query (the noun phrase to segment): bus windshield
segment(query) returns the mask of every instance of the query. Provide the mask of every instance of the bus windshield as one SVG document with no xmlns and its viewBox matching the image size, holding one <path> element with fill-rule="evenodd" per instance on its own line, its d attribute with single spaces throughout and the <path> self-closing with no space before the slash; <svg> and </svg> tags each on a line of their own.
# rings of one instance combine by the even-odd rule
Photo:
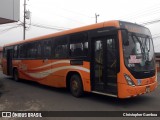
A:
<svg viewBox="0 0 160 120">
<path fill-rule="evenodd" d="M 154 52 L 153 43 L 152 39 L 148 36 L 141 36 L 135 33 L 129 33 L 128 40 L 129 44 L 127 45 L 123 45 L 124 57 L 126 67 L 133 71 L 137 72 L 141 72 L 144 71 L 142 72 L 153 70 L 155 69 L 154 56 Z"/>
</svg>

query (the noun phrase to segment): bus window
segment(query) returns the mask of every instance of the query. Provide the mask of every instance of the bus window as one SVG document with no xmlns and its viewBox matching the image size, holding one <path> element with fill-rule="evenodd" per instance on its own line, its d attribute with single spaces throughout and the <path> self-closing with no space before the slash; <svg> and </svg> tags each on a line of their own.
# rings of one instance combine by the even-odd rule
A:
<svg viewBox="0 0 160 120">
<path fill-rule="evenodd" d="M 98 82 L 100 82 L 102 78 L 102 74 L 103 62 L 103 53 L 102 44 L 102 40 L 99 40 L 95 41 L 95 52 L 94 50 L 95 54 L 94 60 L 95 62 L 95 68 L 94 66 L 95 74 L 96 82 L 100 81 Z"/>
<path fill-rule="evenodd" d="M 54 48 L 53 46 L 54 50 L 54 57 L 57 58 L 67 58 L 68 56 L 68 47 L 67 43 L 68 45 L 67 37 L 60 37 L 62 38 L 57 38 L 54 43 Z"/>
<path fill-rule="evenodd" d="M 51 58 L 52 46 L 52 44 L 50 40 L 46 40 L 48 41 L 44 41 L 44 58 Z M 38 48 L 40 53 L 41 47 L 39 46 Z"/>
<path fill-rule="evenodd" d="M 116 54 L 116 50 L 115 39 L 113 38 L 108 38 L 107 41 L 107 57 L 106 55 L 107 59 L 107 67 L 111 69 L 107 69 L 109 74 L 114 76 L 116 73 L 116 65 L 117 61 Z"/>
<path fill-rule="evenodd" d="M 36 58 L 37 54 L 37 48 L 35 43 L 30 43 L 26 46 L 28 46 L 27 49 L 27 57 L 30 58 Z"/>
<path fill-rule="evenodd" d="M 6 58 L 7 54 L 6 48 L 4 48 L 3 51 L 3 58 Z"/>
<path fill-rule="evenodd" d="M 87 56 L 88 54 L 88 42 L 84 40 L 87 40 L 87 38 L 85 34 L 83 33 L 79 33 L 77 34 L 71 35 L 70 40 L 70 56 L 72 57 L 76 57 Z"/>
<path fill-rule="evenodd" d="M 38 42 L 37 45 L 37 58 L 42 58 L 42 46 L 41 42 Z"/>
<path fill-rule="evenodd" d="M 19 58 L 26 58 L 26 48 L 27 48 L 26 44 L 22 44 L 24 45 L 20 45 L 19 48 Z"/>
<path fill-rule="evenodd" d="M 13 58 L 17 58 L 18 54 L 18 46 L 14 46 L 13 57 Z"/>
<path fill-rule="evenodd" d="M 70 44 L 71 57 L 72 55 L 73 57 L 76 56 L 83 56 L 83 44 L 81 43 L 77 43 L 73 44 Z"/>
</svg>

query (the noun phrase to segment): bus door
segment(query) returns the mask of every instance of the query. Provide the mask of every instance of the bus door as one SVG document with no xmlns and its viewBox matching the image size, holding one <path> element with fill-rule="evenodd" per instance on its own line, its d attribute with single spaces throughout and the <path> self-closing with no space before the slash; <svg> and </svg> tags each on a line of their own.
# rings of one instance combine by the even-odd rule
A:
<svg viewBox="0 0 160 120">
<path fill-rule="evenodd" d="M 12 75 L 12 62 L 13 54 L 13 50 L 12 49 L 8 49 L 7 52 L 7 75 Z"/>
<path fill-rule="evenodd" d="M 116 36 L 103 36 L 105 37 L 100 37 L 94 38 L 90 41 L 92 41 L 92 54 L 91 71 L 92 87 L 92 91 L 94 91 L 108 94 L 117 95 L 117 69 L 116 71 L 117 65 L 117 57 L 116 53 L 118 48 L 116 46 Z"/>
</svg>

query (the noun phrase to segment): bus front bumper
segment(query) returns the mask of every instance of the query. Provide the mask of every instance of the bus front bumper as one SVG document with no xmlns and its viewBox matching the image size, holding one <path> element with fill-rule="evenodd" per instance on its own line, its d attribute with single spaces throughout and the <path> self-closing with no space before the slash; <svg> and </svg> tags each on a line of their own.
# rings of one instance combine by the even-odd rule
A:
<svg viewBox="0 0 160 120">
<path fill-rule="evenodd" d="M 154 91 L 157 87 L 157 82 L 152 83 L 147 85 L 139 86 L 132 86 L 134 87 L 124 84 L 119 84 L 118 90 L 119 88 L 118 93 L 118 98 L 128 98 L 137 96 L 147 93 Z"/>
</svg>

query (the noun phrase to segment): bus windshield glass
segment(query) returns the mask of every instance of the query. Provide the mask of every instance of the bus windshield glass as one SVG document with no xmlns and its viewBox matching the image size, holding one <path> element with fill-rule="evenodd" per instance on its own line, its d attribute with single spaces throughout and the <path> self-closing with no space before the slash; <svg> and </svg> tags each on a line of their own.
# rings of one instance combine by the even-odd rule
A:
<svg viewBox="0 0 160 120">
<path fill-rule="evenodd" d="M 128 40 L 128 45 L 123 45 L 124 56 L 125 64 L 127 67 L 128 68 L 132 70 L 137 72 L 142 71 L 140 72 L 145 71 L 143 72 L 153 70 L 155 69 L 154 56 L 154 52 L 153 43 L 152 39 L 148 36 L 146 34 L 146 36 L 144 35 L 142 36 L 138 34 L 134 33 L 129 33 Z"/>
</svg>

